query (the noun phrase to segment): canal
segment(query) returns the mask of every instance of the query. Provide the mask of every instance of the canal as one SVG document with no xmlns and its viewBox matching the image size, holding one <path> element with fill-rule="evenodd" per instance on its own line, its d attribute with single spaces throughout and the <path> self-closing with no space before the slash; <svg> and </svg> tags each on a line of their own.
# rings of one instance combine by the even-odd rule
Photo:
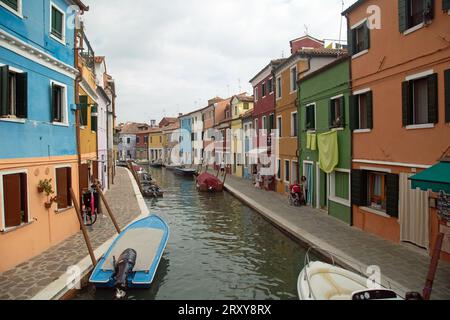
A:
<svg viewBox="0 0 450 320">
<path fill-rule="evenodd" d="M 198 194 L 193 179 L 181 177 L 165 169 L 150 169 L 153 177 L 165 191 L 164 198 L 146 200 L 152 214 L 157 214 L 166 220 L 171 230 L 170 239 L 151 290 L 138 290 L 129 292 L 129 299 L 172 300 L 251 299 L 298 299 L 296 285 L 298 276 L 303 266 L 306 249 L 276 228 L 257 213 L 229 194 Z M 91 286 L 80 292 L 76 299 L 93 299 L 100 300 L 113 298 L 113 291 L 97 290 Z"/>
</svg>

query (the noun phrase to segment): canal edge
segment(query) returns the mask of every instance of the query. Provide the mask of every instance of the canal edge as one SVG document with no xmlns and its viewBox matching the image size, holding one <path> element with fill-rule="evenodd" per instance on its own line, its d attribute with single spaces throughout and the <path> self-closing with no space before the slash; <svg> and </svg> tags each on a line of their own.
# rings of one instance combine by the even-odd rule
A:
<svg viewBox="0 0 450 320">
<path fill-rule="evenodd" d="M 74 289 L 70 274 L 66 273 L 35 295 L 31 300 L 67 300 L 74 296 L 78 291 L 87 285 L 88 279 L 93 269 L 92 261 L 89 255 L 87 255 L 74 266 L 77 266 L 81 272 L 79 285 L 77 289 Z M 136 200 L 139 206 L 140 214 L 137 218 L 130 222 L 127 226 L 149 215 L 150 211 L 147 206 L 136 181 L 129 169 L 126 169 L 131 182 Z M 117 233 L 97 248 L 94 252 L 98 260 L 104 255 L 117 236 Z"/>
<path fill-rule="evenodd" d="M 312 234 L 302 229 L 298 226 L 295 226 L 270 210 L 259 204 L 239 191 L 225 183 L 224 187 L 226 191 L 245 204 L 263 216 L 267 220 L 275 226 L 285 232 L 290 236 L 296 239 L 309 248 L 310 247 L 324 257 L 330 258 L 330 253 L 332 253 L 335 262 L 345 268 L 365 274 L 365 270 L 370 266 L 368 265 L 347 254 L 323 241 Z M 400 284 L 396 281 L 384 275 L 382 277 L 382 285 L 388 288 L 393 287 L 399 290 L 404 295 L 412 290 Z"/>
</svg>

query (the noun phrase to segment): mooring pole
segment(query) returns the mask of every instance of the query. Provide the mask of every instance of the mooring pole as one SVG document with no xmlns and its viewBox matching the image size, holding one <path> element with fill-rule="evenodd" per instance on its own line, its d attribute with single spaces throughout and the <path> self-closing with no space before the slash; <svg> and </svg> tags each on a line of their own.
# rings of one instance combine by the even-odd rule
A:
<svg viewBox="0 0 450 320">
<path fill-rule="evenodd" d="M 112 221 L 115 227 L 118 234 L 122 233 L 121 232 L 121 230 L 110 207 L 104 195 L 104 194 L 97 183 L 96 182 L 95 187 L 103 202 Z"/>
<path fill-rule="evenodd" d="M 73 200 L 73 204 L 75 208 L 80 225 L 83 235 L 84 239 L 86 243 L 91 260 L 94 267 L 97 265 L 97 261 L 94 253 L 86 227 L 83 222 L 83 221 L 79 205 L 78 204 L 77 199 L 72 188 L 70 188 L 70 193 Z"/>
<path fill-rule="evenodd" d="M 222 182 L 225 187 L 225 184 L 228 172 L 228 168 L 226 166 L 225 169 L 225 173 L 224 177 L 223 182 Z"/>
<path fill-rule="evenodd" d="M 426 283 L 423 292 L 423 296 L 424 300 L 430 300 L 434 281 L 437 270 L 443 243 L 444 237 L 446 236 L 442 233 L 439 233 L 437 237 L 433 254 Z"/>
</svg>

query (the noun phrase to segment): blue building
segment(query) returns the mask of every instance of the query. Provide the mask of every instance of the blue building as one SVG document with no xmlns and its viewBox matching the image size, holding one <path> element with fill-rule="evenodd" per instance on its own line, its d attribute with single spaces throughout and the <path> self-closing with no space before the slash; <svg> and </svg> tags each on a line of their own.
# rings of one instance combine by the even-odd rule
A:
<svg viewBox="0 0 450 320">
<path fill-rule="evenodd" d="M 179 117 L 180 122 L 179 153 L 179 164 L 190 165 L 193 163 L 193 142 L 192 144 L 193 138 L 193 130 L 192 126 L 193 126 L 192 114 L 188 114 Z"/>
<path fill-rule="evenodd" d="M 31 258 L 80 230 L 69 189 L 72 188 L 78 194 L 78 170 L 75 110 L 75 80 L 78 74 L 74 57 L 75 27 L 72 23 L 76 14 L 72 6 L 76 5 L 84 11 L 88 9 L 79 1 L 49 0 L 0 0 L 0 257 L 0 272 L 7 270 Z M 54 193 L 42 192 L 42 186 L 51 187 Z"/>
</svg>

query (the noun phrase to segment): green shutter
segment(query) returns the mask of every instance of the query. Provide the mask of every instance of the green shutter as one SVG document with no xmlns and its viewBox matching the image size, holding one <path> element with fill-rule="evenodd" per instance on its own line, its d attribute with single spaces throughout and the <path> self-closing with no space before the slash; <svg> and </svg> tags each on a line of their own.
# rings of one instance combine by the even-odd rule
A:
<svg viewBox="0 0 450 320">
<path fill-rule="evenodd" d="M 64 38 L 63 37 L 63 14 L 56 9 L 55 7 L 52 7 L 52 33 L 60 39 Z"/>
<path fill-rule="evenodd" d="M 429 123 L 433 123 L 434 124 L 438 123 L 438 111 L 439 113 L 438 106 L 438 74 L 436 73 L 431 75 L 428 78 L 428 115 Z"/>
<path fill-rule="evenodd" d="M 341 127 L 345 128 L 346 124 L 346 120 L 345 103 L 345 98 L 344 96 L 340 98 L 340 107 L 341 123 Z"/>
<path fill-rule="evenodd" d="M 351 96 L 350 97 L 350 129 L 353 131 L 359 129 L 359 114 L 358 101 L 358 97 L 357 95 L 353 95 Z"/>
<path fill-rule="evenodd" d="M 354 55 L 355 53 L 354 46 L 355 42 L 353 38 L 354 36 L 354 30 L 349 29 L 348 32 L 347 38 L 348 46 L 348 50 L 350 55 Z"/>
<path fill-rule="evenodd" d="M 329 127 L 332 128 L 333 126 L 333 121 L 335 117 L 335 114 L 333 106 L 333 100 L 330 100 L 329 102 L 328 111 L 329 123 Z"/>
<path fill-rule="evenodd" d="M 449 123 L 450 123 L 450 69 L 449 69 L 444 72 L 445 82 L 445 106 L 446 122 Z"/>
<path fill-rule="evenodd" d="M 0 0 L 0 1 L 4 3 L 11 8 L 16 11 L 18 11 L 18 0 Z"/>
<path fill-rule="evenodd" d="M 88 124 L 88 97 L 83 95 L 81 96 L 79 96 L 79 100 L 80 116 L 80 125 L 83 126 L 87 126 Z"/>
<path fill-rule="evenodd" d="M 28 77 L 27 73 L 20 73 L 16 74 L 16 117 L 24 119 L 28 117 L 27 109 L 28 97 L 28 89 L 27 91 L 28 83 Z"/>
<path fill-rule="evenodd" d="M 351 175 L 352 186 L 351 184 L 352 203 L 353 205 L 362 206 L 366 206 L 368 202 L 368 193 L 367 172 L 360 170 L 352 170 Z"/>
<path fill-rule="evenodd" d="M 408 7 L 407 0 L 398 0 L 398 6 L 399 26 L 399 31 L 402 33 L 408 29 L 407 16 Z"/>
<path fill-rule="evenodd" d="M 367 108 L 366 106 L 367 112 L 367 123 L 368 129 L 373 129 L 374 125 L 373 124 L 373 93 L 374 92 L 370 91 L 366 94 L 366 100 Z"/>
<path fill-rule="evenodd" d="M 425 0 L 424 3 L 424 14 L 425 20 L 432 20 L 434 17 L 434 0 Z"/>
<path fill-rule="evenodd" d="M 389 216 L 398 218 L 399 216 L 399 175 L 395 174 L 387 174 L 386 179 L 387 192 L 386 199 L 386 212 Z"/>
<path fill-rule="evenodd" d="M 442 6 L 443 10 L 450 10 L 450 0 L 442 0 Z"/>
<path fill-rule="evenodd" d="M 9 95 L 9 67 L 7 66 L 4 66 L 0 67 L 0 116 L 4 116 L 8 115 L 9 103 L 10 96 Z"/>
<path fill-rule="evenodd" d="M 97 132 L 98 117 L 96 116 L 91 116 L 91 130 Z"/>
<path fill-rule="evenodd" d="M 50 121 L 53 122 L 54 122 L 56 115 L 55 117 L 56 107 L 56 97 L 57 99 L 56 87 L 53 83 L 50 88 L 51 91 L 50 96 L 50 102 L 51 106 L 50 111 L 51 112 L 50 117 Z"/>
<path fill-rule="evenodd" d="M 368 22 L 366 22 L 363 27 L 364 29 L 364 49 L 367 50 L 370 48 L 370 30 L 368 26 Z"/>
<path fill-rule="evenodd" d="M 411 118 L 410 105 L 412 101 L 411 102 L 410 95 L 410 82 L 406 81 L 402 83 L 402 119 L 403 127 L 405 127 L 411 124 L 412 123 Z"/>
</svg>

